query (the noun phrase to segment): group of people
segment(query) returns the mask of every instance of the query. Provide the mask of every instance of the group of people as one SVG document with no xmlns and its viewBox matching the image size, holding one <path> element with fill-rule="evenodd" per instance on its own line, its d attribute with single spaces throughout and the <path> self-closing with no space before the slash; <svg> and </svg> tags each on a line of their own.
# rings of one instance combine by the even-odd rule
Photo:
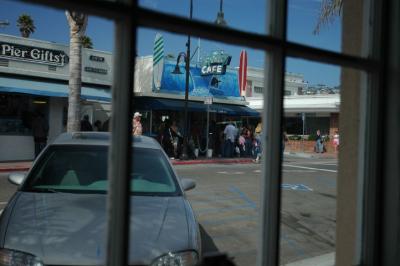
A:
<svg viewBox="0 0 400 266">
<path fill-rule="evenodd" d="M 261 138 L 262 130 L 262 126 L 261 121 L 254 130 L 245 126 L 238 128 L 230 121 L 225 128 L 223 132 L 223 140 L 221 148 L 221 156 L 227 158 L 236 156 L 241 157 L 252 157 L 257 163 L 260 160 L 262 152 Z"/>
<path fill-rule="evenodd" d="M 322 153 L 326 151 L 326 148 L 324 144 L 325 140 L 324 136 L 322 136 L 320 130 L 317 130 L 316 135 L 316 143 L 315 141 L 314 151 L 317 153 Z M 338 131 L 335 131 L 335 133 L 333 136 L 333 145 L 336 153 L 338 151 L 339 147 L 339 135 Z"/>
<path fill-rule="evenodd" d="M 100 120 L 96 120 L 93 126 L 89 120 L 89 116 L 88 115 L 84 115 L 83 119 L 81 121 L 80 126 L 80 130 L 83 131 L 108 131 L 108 121 L 106 121 L 103 125 Z"/>
</svg>

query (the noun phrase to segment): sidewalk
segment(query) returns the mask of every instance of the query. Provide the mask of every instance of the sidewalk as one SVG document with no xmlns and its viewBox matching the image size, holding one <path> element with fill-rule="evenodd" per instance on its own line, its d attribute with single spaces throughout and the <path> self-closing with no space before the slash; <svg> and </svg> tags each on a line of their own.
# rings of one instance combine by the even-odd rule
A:
<svg viewBox="0 0 400 266">
<path fill-rule="evenodd" d="M 218 158 L 216 157 L 208 159 L 204 157 L 202 157 L 192 160 L 184 160 L 174 159 L 170 161 L 174 165 L 183 165 L 206 164 L 240 164 L 253 163 L 253 158 Z M 17 172 L 19 171 L 24 172 L 29 170 L 32 164 L 32 161 L 19 161 L 17 162 L 0 162 L 0 172 Z M 337 155 L 324 153 L 323 154 L 309 153 L 304 153 L 284 152 L 285 157 L 310 158 L 317 158 L 332 159 L 337 158 Z"/>
</svg>

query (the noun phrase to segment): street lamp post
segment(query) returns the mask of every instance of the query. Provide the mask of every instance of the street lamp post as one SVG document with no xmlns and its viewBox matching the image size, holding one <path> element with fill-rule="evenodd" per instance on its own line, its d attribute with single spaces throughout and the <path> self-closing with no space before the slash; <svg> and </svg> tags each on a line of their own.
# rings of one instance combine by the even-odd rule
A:
<svg viewBox="0 0 400 266">
<path fill-rule="evenodd" d="M 191 37 L 189 33 L 186 45 L 187 47 L 186 55 L 185 60 L 186 77 L 185 80 L 185 89 L 184 110 L 184 130 L 183 143 L 181 159 L 187 159 L 188 157 L 187 151 L 188 135 L 188 99 L 189 89 L 190 59 L 190 55 Z M 190 0 L 190 14 L 189 19 L 191 20 L 192 19 L 193 11 L 193 0 Z"/>
<path fill-rule="evenodd" d="M 227 24 L 227 23 L 224 18 L 223 7 L 223 0 L 220 0 L 220 9 L 217 15 L 217 17 L 215 21 L 215 24 L 223 26 L 226 26 Z"/>
</svg>

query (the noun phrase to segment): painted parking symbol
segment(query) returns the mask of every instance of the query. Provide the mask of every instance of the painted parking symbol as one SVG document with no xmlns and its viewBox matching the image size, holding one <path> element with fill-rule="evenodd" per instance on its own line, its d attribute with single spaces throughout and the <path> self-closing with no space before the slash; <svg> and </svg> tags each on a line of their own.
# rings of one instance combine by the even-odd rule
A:
<svg viewBox="0 0 400 266">
<path fill-rule="evenodd" d="M 314 190 L 309 187 L 303 184 L 282 184 L 281 187 L 282 189 L 287 190 L 305 191 L 312 191 Z"/>
</svg>

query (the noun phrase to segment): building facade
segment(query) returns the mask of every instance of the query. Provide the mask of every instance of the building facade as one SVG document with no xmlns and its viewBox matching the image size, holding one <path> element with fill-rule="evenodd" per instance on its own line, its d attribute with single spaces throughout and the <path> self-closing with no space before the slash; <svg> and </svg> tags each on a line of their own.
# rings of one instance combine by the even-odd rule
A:
<svg viewBox="0 0 400 266">
<path fill-rule="evenodd" d="M 303 93 L 308 91 L 308 84 L 304 79 L 302 74 L 291 73 L 287 72 L 285 75 L 285 93 L 283 107 L 284 105 L 284 129 L 290 135 L 311 135 L 315 134 L 317 129 L 321 130 L 322 134 L 326 135 L 333 136 L 335 132 L 339 130 L 340 93 L 325 93 L 311 94 Z M 246 99 L 249 103 L 249 107 L 260 112 L 264 109 L 263 103 L 264 77 L 264 69 L 249 67 L 248 70 L 248 81 L 247 79 L 248 89 L 246 92 Z"/>
<path fill-rule="evenodd" d="M 13 160 L 32 160 L 34 156 L 34 142 L 32 134 L 32 121 L 36 114 L 41 113 L 49 125 L 48 143 L 65 130 L 67 120 L 69 67 L 69 46 L 38 40 L 0 34 L 0 161 Z M 215 149 L 218 145 L 217 131 L 224 127 L 227 120 L 232 118 L 240 126 L 245 118 L 259 117 L 259 113 L 249 108 L 245 98 L 240 96 L 237 77 L 237 70 L 229 66 L 230 57 L 222 53 L 216 53 L 203 65 L 190 65 L 190 78 L 188 86 L 188 135 L 197 136 L 199 145 L 205 145 L 207 124 L 212 126 L 213 135 L 210 145 Z M 135 71 L 135 81 L 132 85 L 135 97 L 134 109 L 141 112 L 145 135 L 159 137 L 166 121 L 175 121 L 184 131 L 185 89 L 185 69 L 183 64 L 178 64 L 173 60 L 165 58 L 157 65 L 153 65 L 153 56 L 137 57 Z M 112 54 L 91 49 L 82 49 L 82 68 L 81 117 L 88 115 L 92 125 L 97 121 L 107 126 L 111 109 L 111 85 L 113 76 L 112 61 Z M 173 73 L 176 65 L 182 70 L 178 75 Z"/>
<path fill-rule="evenodd" d="M 34 158 L 34 143 L 32 135 L 32 121 L 34 116 L 39 113 L 44 116 L 49 126 L 48 141 L 52 141 L 56 136 L 65 130 L 67 118 L 69 66 L 69 46 L 37 40 L 6 35 L 0 35 L 0 161 L 13 160 L 30 160 Z M 111 97 L 110 88 L 112 75 L 112 57 L 110 53 L 87 49 L 82 50 L 82 106 L 81 111 L 82 115 L 88 115 L 92 124 L 97 120 L 104 121 L 108 118 L 109 104 Z"/>
</svg>

